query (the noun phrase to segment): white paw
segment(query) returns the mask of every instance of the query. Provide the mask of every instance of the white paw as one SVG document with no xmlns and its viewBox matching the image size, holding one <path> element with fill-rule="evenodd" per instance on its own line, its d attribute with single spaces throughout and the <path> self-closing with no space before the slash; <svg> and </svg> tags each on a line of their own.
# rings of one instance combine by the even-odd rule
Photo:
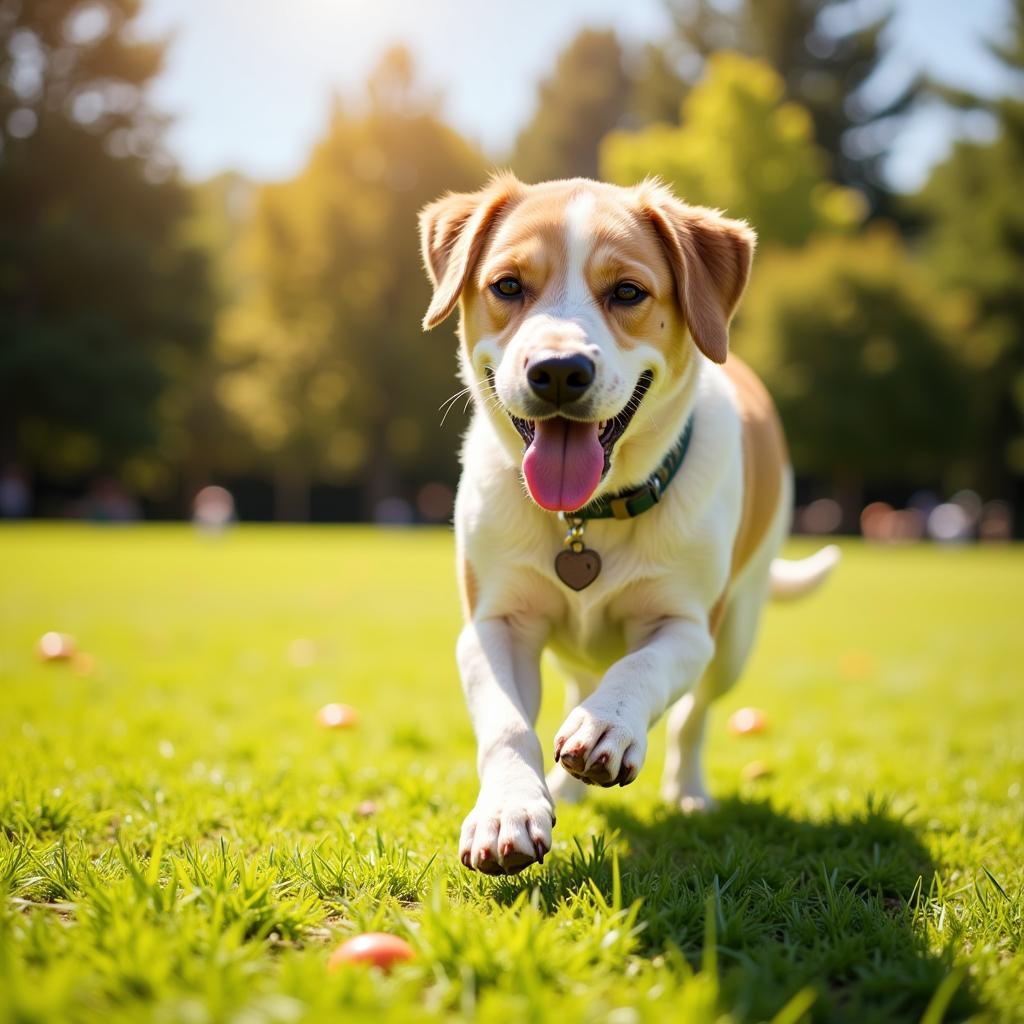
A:
<svg viewBox="0 0 1024 1024">
<path fill-rule="evenodd" d="M 570 775 L 559 765 L 555 765 L 546 776 L 546 782 L 552 797 L 555 803 L 574 804 L 582 800 L 586 793 L 586 785 L 580 780 Z"/>
<path fill-rule="evenodd" d="M 518 799 L 514 794 L 487 794 L 482 791 L 476 805 L 464 821 L 460 841 L 460 860 L 468 868 L 492 875 L 518 873 L 534 862 L 541 863 L 551 847 L 551 832 L 555 819 L 551 800 L 545 795 Z"/>
<path fill-rule="evenodd" d="M 678 805 L 682 813 L 687 814 L 698 814 L 713 811 L 717 805 L 716 801 L 707 794 L 699 795 L 685 795 L 679 800 Z"/>
<path fill-rule="evenodd" d="M 645 732 L 611 716 L 599 715 L 581 705 L 572 711 L 556 735 L 554 749 L 555 760 L 570 774 L 586 783 L 609 787 L 615 785 L 625 786 L 635 780 L 644 760 L 647 741 Z"/>
<path fill-rule="evenodd" d="M 717 806 L 716 801 L 704 790 L 703 786 L 691 784 L 681 788 L 678 783 L 673 782 L 664 785 L 662 789 L 662 797 L 667 803 L 675 805 L 684 814 L 696 814 L 713 811 Z"/>
</svg>

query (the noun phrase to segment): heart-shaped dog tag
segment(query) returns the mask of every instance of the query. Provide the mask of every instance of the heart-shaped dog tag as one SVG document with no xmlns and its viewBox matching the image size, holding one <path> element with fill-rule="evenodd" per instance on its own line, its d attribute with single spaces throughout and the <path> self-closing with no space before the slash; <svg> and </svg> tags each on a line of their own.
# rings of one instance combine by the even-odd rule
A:
<svg viewBox="0 0 1024 1024">
<path fill-rule="evenodd" d="M 591 584 L 601 572 L 601 557 L 592 549 L 585 548 L 579 551 L 568 549 L 561 551 L 555 558 L 555 571 L 561 581 L 575 591 L 581 591 Z"/>
</svg>

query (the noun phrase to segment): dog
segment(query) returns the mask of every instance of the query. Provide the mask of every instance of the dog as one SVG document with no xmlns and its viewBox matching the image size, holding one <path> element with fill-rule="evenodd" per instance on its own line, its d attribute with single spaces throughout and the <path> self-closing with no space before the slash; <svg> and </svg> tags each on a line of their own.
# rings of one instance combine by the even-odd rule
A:
<svg viewBox="0 0 1024 1024">
<path fill-rule="evenodd" d="M 664 798 L 688 812 L 709 806 L 700 760 L 706 710 L 741 675 L 767 596 L 795 597 L 822 582 L 839 555 L 832 546 L 796 563 L 776 558 L 790 526 L 793 487 L 781 424 L 764 386 L 746 365 L 728 354 L 728 325 L 748 280 L 756 236 L 747 223 L 684 203 L 655 179 L 629 189 L 579 178 L 527 186 L 506 172 L 475 193 L 447 194 L 420 211 L 421 250 L 433 291 L 423 328 L 434 328 L 459 307 L 460 373 L 474 400 L 455 508 L 457 574 L 465 620 L 455 648 L 478 747 L 479 796 L 461 831 L 460 858 L 464 866 L 489 874 L 514 873 L 542 860 L 551 847 L 555 800 L 578 800 L 587 785 L 629 785 L 643 766 L 649 728 L 667 710 L 669 741 L 662 790 Z M 541 696 L 540 657 L 547 647 L 568 679 L 568 714 L 554 741 L 555 766 L 545 778 L 541 744 L 534 729 Z"/>
</svg>

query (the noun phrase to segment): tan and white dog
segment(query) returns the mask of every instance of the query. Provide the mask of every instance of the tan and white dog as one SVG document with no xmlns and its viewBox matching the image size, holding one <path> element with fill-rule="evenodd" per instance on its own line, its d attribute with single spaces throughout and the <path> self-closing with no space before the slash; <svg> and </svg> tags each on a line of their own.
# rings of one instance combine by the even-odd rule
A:
<svg viewBox="0 0 1024 1024">
<path fill-rule="evenodd" d="M 578 798 L 585 782 L 605 786 L 632 783 L 643 765 L 649 727 L 671 707 L 663 796 L 688 811 L 707 805 L 699 755 L 707 706 L 736 680 L 752 646 L 763 602 L 771 594 L 797 596 L 822 580 L 838 556 L 832 547 L 798 563 L 775 558 L 789 528 L 792 488 L 781 427 L 767 392 L 743 362 L 727 357 L 728 325 L 748 278 L 755 238 L 747 224 L 683 203 L 655 181 L 627 189 L 582 179 L 527 185 L 502 174 L 476 193 L 447 195 L 421 211 L 422 251 L 435 292 L 423 325 L 434 328 L 460 305 L 460 371 L 475 400 L 455 512 L 458 571 L 465 618 L 456 654 L 478 743 L 479 796 L 462 829 L 460 855 L 465 866 L 492 874 L 518 872 L 550 850 L 554 800 Z M 534 724 L 540 703 L 540 656 L 549 647 L 569 680 L 569 714 L 554 740 L 555 767 L 546 779 Z M 591 518 L 586 511 L 618 495 L 616 518 Z"/>
</svg>

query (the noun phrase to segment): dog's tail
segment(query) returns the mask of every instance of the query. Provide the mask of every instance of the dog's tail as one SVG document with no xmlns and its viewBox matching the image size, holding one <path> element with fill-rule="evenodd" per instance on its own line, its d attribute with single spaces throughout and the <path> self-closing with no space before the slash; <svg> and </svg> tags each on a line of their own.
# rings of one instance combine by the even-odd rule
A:
<svg viewBox="0 0 1024 1024">
<path fill-rule="evenodd" d="M 829 544 L 808 557 L 800 560 L 774 559 L 771 564 L 770 573 L 771 597 L 775 600 L 791 600 L 801 597 L 817 588 L 828 576 L 841 557 L 840 549 L 835 544 Z"/>
</svg>

